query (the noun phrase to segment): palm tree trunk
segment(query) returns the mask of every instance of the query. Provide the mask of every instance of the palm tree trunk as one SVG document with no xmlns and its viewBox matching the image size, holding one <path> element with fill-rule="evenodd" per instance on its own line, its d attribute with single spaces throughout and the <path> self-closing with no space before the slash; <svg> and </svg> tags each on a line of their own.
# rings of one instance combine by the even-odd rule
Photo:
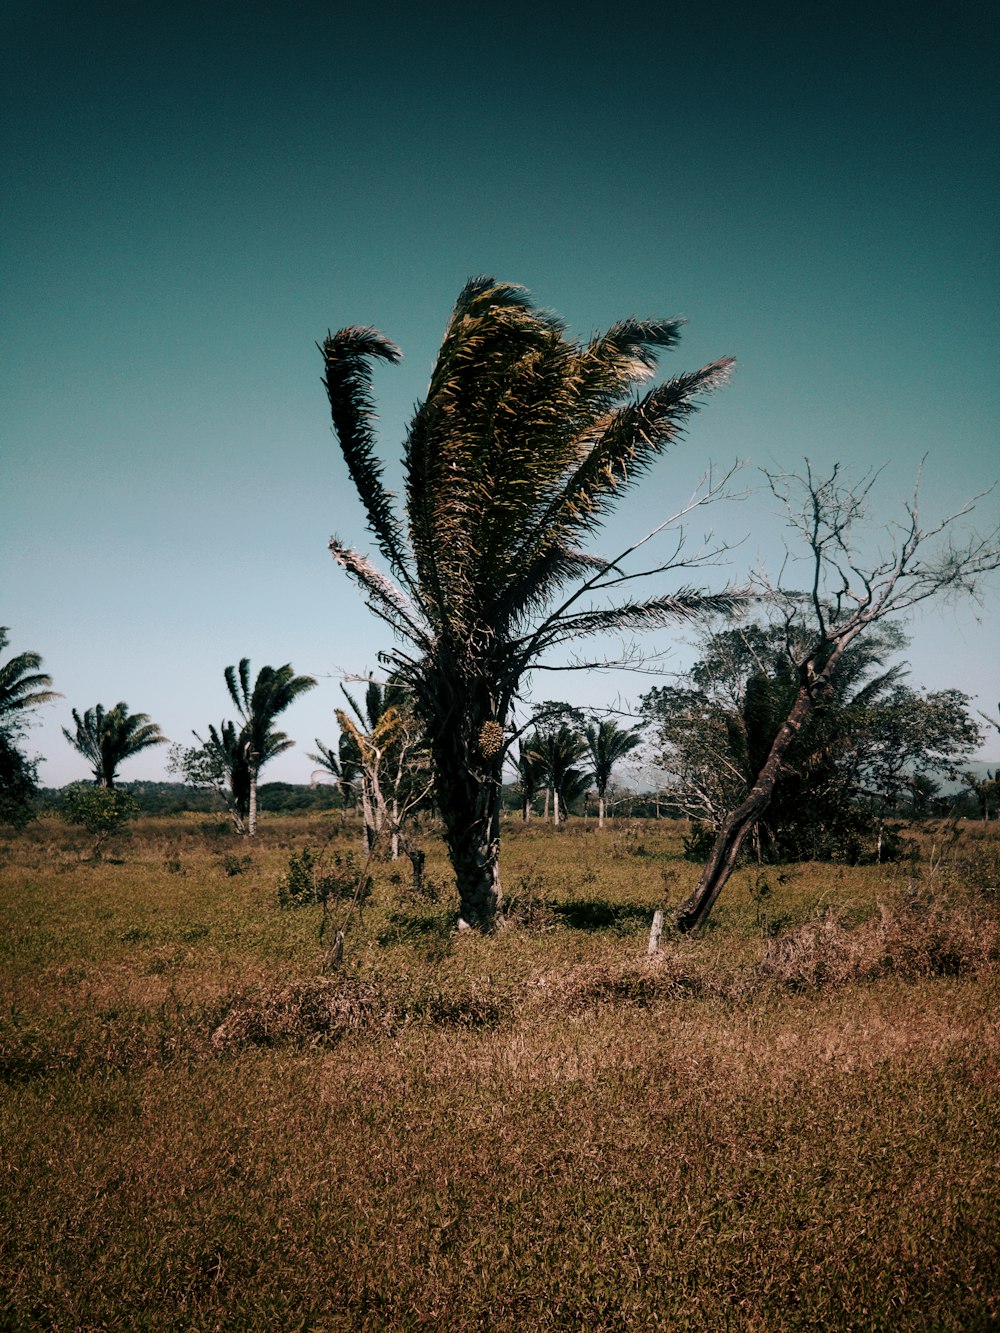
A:
<svg viewBox="0 0 1000 1333">
<path fill-rule="evenodd" d="M 256 835 L 257 812 L 257 767 L 251 757 L 249 784 L 249 801 L 247 827 L 247 834 L 250 838 Z"/>
<path fill-rule="evenodd" d="M 605 825 L 605 796 L 602 790 L 598 795 L 599 821 L 599 829 L 603 829 Z"/>
<path fill-rule="evenodd" d="M 461 923 L 485 931 L 493 929 L 500 917 L 503 899 L 499 865 L 501 788 L 499 766 L 494 781 L 478 782 L 470 775 L 449 783 L 451 790 L 441 794 L 440 804 L 445 826 L 445 839 L 457 883 Z M 439 786 L 442 771 L 439 766 Z"/>
<path fill-rule="evenodd" d="M 501 922 L 503 897 L 499 866 L 503 752 L 485 756 L 478 741 L 484 721 L 496 718 L 503 726 L 503 719 L 489 697 L 476 699 L 472 689 L 452 712 L 442 709 L 427 730 L 434 765 L 436 802 L 444 823 L 444 834 L 459 896 L 460 924 L 486 932 Z"/>
<path fill-rule="evenodd" d="M 678 910 L 674 923 L 680 931 L 691 931 L 703 924 L 732 872 L 744 841 L 768 806 L 781 771 L 785 755 L 815 706 L 817 689 L 803 684 L 799 690 L 792 708 L 776 737 L 766 760 L 749 794 L 724 820 L 719 830 L 712 852 L 692 893 Z"/>
</svg>

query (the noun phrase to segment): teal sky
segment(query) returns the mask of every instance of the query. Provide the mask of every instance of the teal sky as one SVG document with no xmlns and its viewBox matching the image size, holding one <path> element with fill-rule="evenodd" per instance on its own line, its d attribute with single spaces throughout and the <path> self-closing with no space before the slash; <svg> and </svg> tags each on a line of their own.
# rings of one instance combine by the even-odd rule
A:
<svg viewBox="0 0 1000 1333">
<path fill-rule="evenodd" d="M 747 460 L 740 486 L 759 486 L 755 468 L 883 466 L 878 515 L 890 521 L 926 452 L 923 498 L 928 515 L 944 514 L 998 477 L 996 13 L 992 6 L 636 6 L 591 20 L 574 4 L 398 4 L 375 12 L 337 4 L 22 2 L 5 7 L 3 46 L 3 401 L 0 546 L 11 651 L 36 648 L 65 698 L 43 710 L 31 738 L 48 785 L 87 775 L 60 734 L 71 710 L 124 700 L 180 741 L 229 714 L 222 669 L 247 654 L 255 667 L 286 662 L 322 679 L 284 718 L 297 747 L 269 768 L 268 777 L 308 781 L 313 737 L 334 740 L 339 672 L 364 672 L 388 642 L 325 551 L 330 533 L 365 544 L 364 524 L 332 437 L 315 342 L 342 324 L 375 324 L 404 348 L 404 364 L 377 374 L 385 455 L 395 460 L 410 407 L 422 394 L 450 306 L 467 276 L 484 271 L 525 285 L 582 337 L 624 315 L 689 317 L 685 337 L 663 373 L 734 354 L 739 372 L 633 494 L 596 548 L 609 554 L 686 502 L 705 466 Z M 964 689 L 993 712 L 1000 693 L 996 620 L 987 604 L 934 608 L 911 622 L 913 684 Z M 708 522 L 738 549 L 705 582 L 740 581 L 755 563 L 781 565 L 781 531 L 771 498 L 759 493 L 696 519 L 692 547 Z M 536 679 L 535 694 L 592 704 L 639 697 L 649 678 L 561 675 Z M 648 644 L 678 669 L 691 659 L 682 636 L 657 635 Z M 153 750 L 123 768 L 123 778 L 162 777 L 165 754 Z M 996 496 L 980 504 L 979 526 L 997 522 Z"/>
</svg>

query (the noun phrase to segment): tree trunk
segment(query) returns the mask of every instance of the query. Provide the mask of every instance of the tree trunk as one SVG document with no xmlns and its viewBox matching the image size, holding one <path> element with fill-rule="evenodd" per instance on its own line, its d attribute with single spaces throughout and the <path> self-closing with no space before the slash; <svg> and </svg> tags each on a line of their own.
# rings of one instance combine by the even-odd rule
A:
<svg viewBox="0 0 1000 1333">
<path fill-rule="evenodd" d="M 499 865 L 501 785 L 498 765 L 496 774 L 482 781 L 476 773 L 465 773 L 458 782 L 448 783 L 447 791 L 439 778 L 439 803 L 444 824 L 445 840 L 456 879 L 460 910 L 460 923 L 484 931 L 492 930 L 500 917 L 503 899 Z"/>
<path fill-rule="evenodd" d="M 494 746 L 488 729 L 484 748 L 484 729 L 504 728 L 510 698 L 497 698 L 481 674 L 466 681 L 458 688 L 449 668 L 436 675 L 425 676 L 416 701 L 433 761 L 435 801 L 443 822 L 445 840 L 456 881 L 460 913 L 459 928 L 471 927 L 486 933 L 501 923 L 503 896 L 499 869 L 500 825 L 504 754 L 502 743 Z"/>
<path fill-rule="evenodd" d="M 368 780 L 366 776 L 362 781 L 362 813 L 364 830 L 365 852 L 371 854 L 375 849 L 377 835 Z"/>
<path fill-rule="evenodd" d="M 814 710 L 818 685 L 802 685 L 792 708 L 776 737 L 764 765 L 747 797 L 726 817 L 720 828 L 710 857 L 693 892 L 678 910 L 675 923 L 680 931 L 689 931 L 702 926 L 732 872 L 744 841 L 768 806 L 782 769 L 784 758 L 802 726 Z"/>
<path fill-rule="evenodd" d="M 605 825 L 605 797 L 603 792 L 600 792 L 598 796 L 599 816 L 599 829 L 603 829 Z"/>
<path fill-rule="evenodd" d="M 558 827 L 560 823 L 560 802 L 558 789 L 553 786 L 553 826 Z"/>
<path fill-rule="evenodd" d="M 257 811 L 257 766 L 251 761 L 249 773 L 249 799 L 247 829 L 247 836 L 254 837 L 256 833 Z"/>
</svg>

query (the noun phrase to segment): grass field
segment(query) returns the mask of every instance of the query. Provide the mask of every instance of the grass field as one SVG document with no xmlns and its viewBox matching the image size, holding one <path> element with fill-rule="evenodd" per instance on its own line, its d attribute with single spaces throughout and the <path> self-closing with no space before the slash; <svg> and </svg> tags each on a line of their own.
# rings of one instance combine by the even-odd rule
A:
<svg viewBox="0 0 1000 1333">
<path fill-rule="evenodd" d="M 342 963 L 331 971 L 319 906 L 282 910 L 277 890 L 291 853 L 308 846 L 326 858 L 357 843 L 331 816 L 267 818 L 251 852 L 210 816 L 146 819 L 113 861 L 88 862 L 83 834 L 46 820 L 0 843 L 2 1008 L 0 1019 L 0 1327 L 75 1329 L 989 1329 L 1000 1321 L 997 1096 L 1000 837 L 977 827 L 919 834 L 920 861 L 894 867 L 807 866 L 737 873 L 701 939 L 664 938 L 657 958 L 645 957 L 653 908 L 680 901 L 698 870 L 680 859 L 680 828 L 668 822 L 561 830 L 511 824 L 503 859 L 512 923 L 493 940 L 456 933 L 443 852 L 427 829 L 429 888 L 413 892 L 407 861 L 377 866 L 372 901 L 348 926 Z"/>
</svg>

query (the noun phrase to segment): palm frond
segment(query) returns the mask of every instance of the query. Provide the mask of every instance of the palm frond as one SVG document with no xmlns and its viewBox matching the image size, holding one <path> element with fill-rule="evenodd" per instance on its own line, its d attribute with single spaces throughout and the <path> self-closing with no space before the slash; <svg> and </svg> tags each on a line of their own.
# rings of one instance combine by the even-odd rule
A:
<svg viewBox="0 0 1000 1333">
<path fill-rule="evenodd" d="M 27 652 L 11 659 L 0 667 L 0 714 L 5 713 L 9 710 L 33 707 L 62 696 L 48 688 L 51 684 L 51 676 L 32 670 L 41 664 L 40 654 Z"/>
<path fill-rule="evenodd" d="M 390 493 L 384 484 L 382 464 L 376 453 L 373 424 L 377 420 L 371 394 L 373 358 L 396 364 L 401 358 L 400 349 L 373 328 L 350 327 L 326 338 L 322 348 L 325 365 L 325 380 L 333 422 L 349 472 L 365 509 L 369 526 L 382 553 L 398 577 L 406 579 L 408 563 L 404 530 Z"/>
<path fill-rule="evenodd" d="M 637 382 L 647 379 L 656 368 L 659 350 L 674 347 L 679 340 L 683 319 L 645 321 L 628 319 L 617 322 L 602 334 L 596 335 L 581 351 L 576 359 L 575 370 L 576 390 L 581 402 L 585 402 L 592 413 L 598 413 L 611 407 Z"/>
<path fill-rule="evenodd" d="M 584 552 L 553 546 L 545 550 L 531 565 L 519 572 L 502 591 L 492 614 L 499 625 L 504 626 L 519 621 L 529 614 L 542 611 L 551 600 L 553 593 L 567 584 L 589 573 L 599 573 L 609 568 L 608 561 Z"/>
<path fill-rule="evenodd" d="M 224 676 L 230 697 L 242 717 L 246 719 L 249 714 L 251 706 L 250 671 L 250 659 L 245 657 L 239 663 L 237 676 L 237 668 L 233 666 L 225 667 Z"/>
<path fill-rule="evenodd" d="M 754 597 L 753 593 L 741 590 L 729 590 L 719 593 L 708 593 L 693 589 L 680 589 L 676 593 L 641 601 L 629 601 L 610 608 L 600 608 L 557 617 L 532 638 L 535 649 L 540 652 L 557 644 L 600 633 L 633 630 L 641 631 L 679 623 L 691 623 L 721 615 L 730 615 Z"/>
<path fill-rule="evenodd" d="M 331 537 L 327 545 L 334 559 L 364 590 L 373 609 L 401 633 L 422 647 L 426 647 L 429 641 L 426 633 L 418 622 L 413 605 L 403 591 L 390 579 L 375 567 L 369 559 L 355 550 L 346 546 L 336 537 Z"/>
<path fill-rule="evenodd" d="M 566 480 L 522 548 L 522 558 L 534 552 L 539 543 L 569 532 L 579 535 L 599 525 L 605 513 L 627 487 L 637 481 L 666 446 L 678 438 L 688 417 L 698 409 L 697 396 L 718 388 L 729 379 L 734 361 L 726 357 L 695 372 L 679 375 L 650 391 L 638 402 L 630 404 L 611 415 L 592 442 L 581 463 Z"/>
<path fill-rule="evenodd" d="M 568 435 L 573 425 L 568 373 L 575 352 L 556 317 L 535 310 L 523 289 L 478 278 L 463 291 L 447 329 L 424 404 L 419 405 L 408 430 L 404 458 L 410 534 L 421 591 L 430 603 L 431 619 L 438 630 L 461 629 L 466 601 L 482 570 L 493 570 L 523 524 L 522 513 L 531 512 L 549 482 L 551 446 L 557 434 Z"/>
</svg>

